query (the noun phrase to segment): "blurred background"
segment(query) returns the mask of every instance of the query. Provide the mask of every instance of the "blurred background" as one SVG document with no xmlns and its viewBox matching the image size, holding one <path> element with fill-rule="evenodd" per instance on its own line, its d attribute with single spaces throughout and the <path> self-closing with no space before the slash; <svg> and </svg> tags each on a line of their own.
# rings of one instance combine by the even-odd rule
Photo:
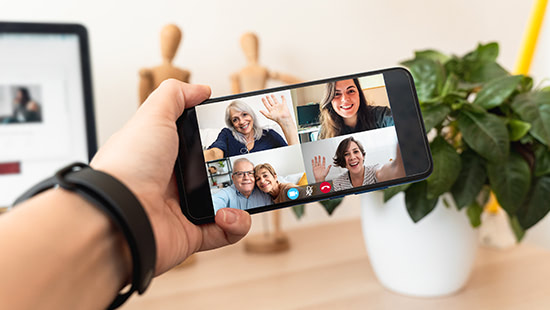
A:
<svg viewBox="0 0 550 310">
<path fill-rule="evenodd" d="M 161 63 L 159 33 L 164 24 L 175 23 L 183 32 L 183 38 L 173 64 L 191 71 L 191 82 L 211 85 L 214 97 L 230 94 L 230 75 L 240 70 L 246 63 L 239 42 L 240 36 L 247 31 L 256 32 L 260 41 L 260 64 L 274 71 L 287 73 L 306 81 L 395 66 L 401 61 L 412 57 L 414 51 L 430 48 L 459 55 L 475 48 L 478 43 L 495 41 L 500 44 L 499 62 L 509 71 L 513 71 L 532 6 L 534 1 L 470 0 L 453 1 L 425 0 L 412 1 L 394 0 L 378 1 L 370 0 L 262 1 L 240 0 L 180 1 L 168 0 L 146 1 L 115 1 L 24 0 L 3 3 L 0 15 L 1 21 L 56 22 L 71 22 L 84 24 L 89 31 L 98 140 L 100 146 L 133 115 L 138 105 L 139 68 L 156 66 Z M 359 216 L 359 201 L 357 197 L 347 197 L 344 203 L 350 206 L 339 208 L 331 218 L 319 206 L 308 206 L 305 218 L 298 222 L 288 209 L 283 216 L 283 226 L 306 225 Z M 527 241 L 550 247 L 550 216 L 528 232 Z M 536 84 L 543 80 L 539 68 L 533 67 L 532 72 Z M 254 229 L 262 222 L 257 219 Z"/>
</svg>

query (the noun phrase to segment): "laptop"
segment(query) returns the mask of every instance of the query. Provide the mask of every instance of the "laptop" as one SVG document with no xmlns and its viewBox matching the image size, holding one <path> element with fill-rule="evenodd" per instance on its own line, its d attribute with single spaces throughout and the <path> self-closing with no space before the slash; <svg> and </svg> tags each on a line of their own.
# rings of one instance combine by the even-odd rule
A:
<svg viewBox="0 0 550 310">
<path fill-rule="evenodd" d="M 310 103 L 306 105 L 298 106 L 297 107 L 298 128 L 307 128 L 317 126 L 321 124 L 319 119 L 320 115 L 319 103 Z"/>
<path fill-rule="evenodd" d="M 0 207 L 9 207 L 19 195 L 36 183 L 50 176 L 60 168 L 75 161 L 88 162 L 97 150 L 96 134 L 92 98 L 92 90 L 87 32 L 84 26 L 73 24 L 13 23 L 0 22 Z"/>
</svg>

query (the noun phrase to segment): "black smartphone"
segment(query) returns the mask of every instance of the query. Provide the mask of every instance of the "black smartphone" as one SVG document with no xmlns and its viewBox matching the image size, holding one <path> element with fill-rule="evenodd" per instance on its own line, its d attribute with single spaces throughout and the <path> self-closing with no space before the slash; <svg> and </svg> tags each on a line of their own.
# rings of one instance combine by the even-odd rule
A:
<svg viewBox="0 0 550 310">
<path fill-rule="evenodd" d="M 382 70 L 350 75 L 206 100 L 194 108 L 186 109 L 177 122 L 179 138 L 179 153 L 175 167 L 182 211 L 194 224 L 213 223 L 216 211 L 225 207 L 237 208 L 256 213 L 301 204 L 371 191 L 427 178 L 432 170 L 432 160 L 413 80 L 411 75 L 405 68 L 391 68 Z"/>
</svg>

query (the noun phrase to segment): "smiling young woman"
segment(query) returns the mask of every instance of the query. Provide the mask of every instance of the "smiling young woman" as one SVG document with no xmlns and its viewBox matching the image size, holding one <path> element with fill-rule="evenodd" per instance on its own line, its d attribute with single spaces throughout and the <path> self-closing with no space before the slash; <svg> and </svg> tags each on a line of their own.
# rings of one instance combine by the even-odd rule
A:
<svg viewBox="0 0 550 310">
<path fill-rule="evenodd" d="M 323 139 L 329 138 L 341 135 L 390 126 L 394 125 L 391 110 L 387 107 L 369 105 L 365 97 L 358 79 L 349 79 L 327 83 L 325 87 L 325 92 L 320 104 L 321 109 L 321 113 L 320 117 L 321 127 L 318 138 Z"/>
</svg>

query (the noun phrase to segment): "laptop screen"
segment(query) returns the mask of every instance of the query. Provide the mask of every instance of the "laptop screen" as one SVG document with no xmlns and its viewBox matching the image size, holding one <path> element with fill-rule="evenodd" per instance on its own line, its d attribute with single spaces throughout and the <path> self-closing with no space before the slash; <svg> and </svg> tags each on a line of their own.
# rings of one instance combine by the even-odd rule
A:
<svg viewBox="0 0 550 310">
<path fill-rule="evenodd" d="M 301 127 L 314 126 L 320 124 L 319 118 L 320 114 L 320 109 L 318 103 L 306 104 L 308 105 L 297 106 L 297 110 L 298 124 Z"/>
<path fill-rule="evenodd" d="M 83 55 L 89 55 L 81 51 L 81 36 L 75 33 L 19 32 L 12 30 L 4 32 L 0 24 L 0 207 L 10 206 L 17 197 L 34 184 L 51 175 L 58 169 L 75 161 L 88 162 L 90 154 L 95 152 L 95 133 L 90 134 L 89 119 L 93 120 L 91 113 L 91 95 L 87 99 L 83 88 L 89 88 L 89 79 L 83 78 Z M 95 131 L 93 124 L 91 128 Z"/>
</svg>

